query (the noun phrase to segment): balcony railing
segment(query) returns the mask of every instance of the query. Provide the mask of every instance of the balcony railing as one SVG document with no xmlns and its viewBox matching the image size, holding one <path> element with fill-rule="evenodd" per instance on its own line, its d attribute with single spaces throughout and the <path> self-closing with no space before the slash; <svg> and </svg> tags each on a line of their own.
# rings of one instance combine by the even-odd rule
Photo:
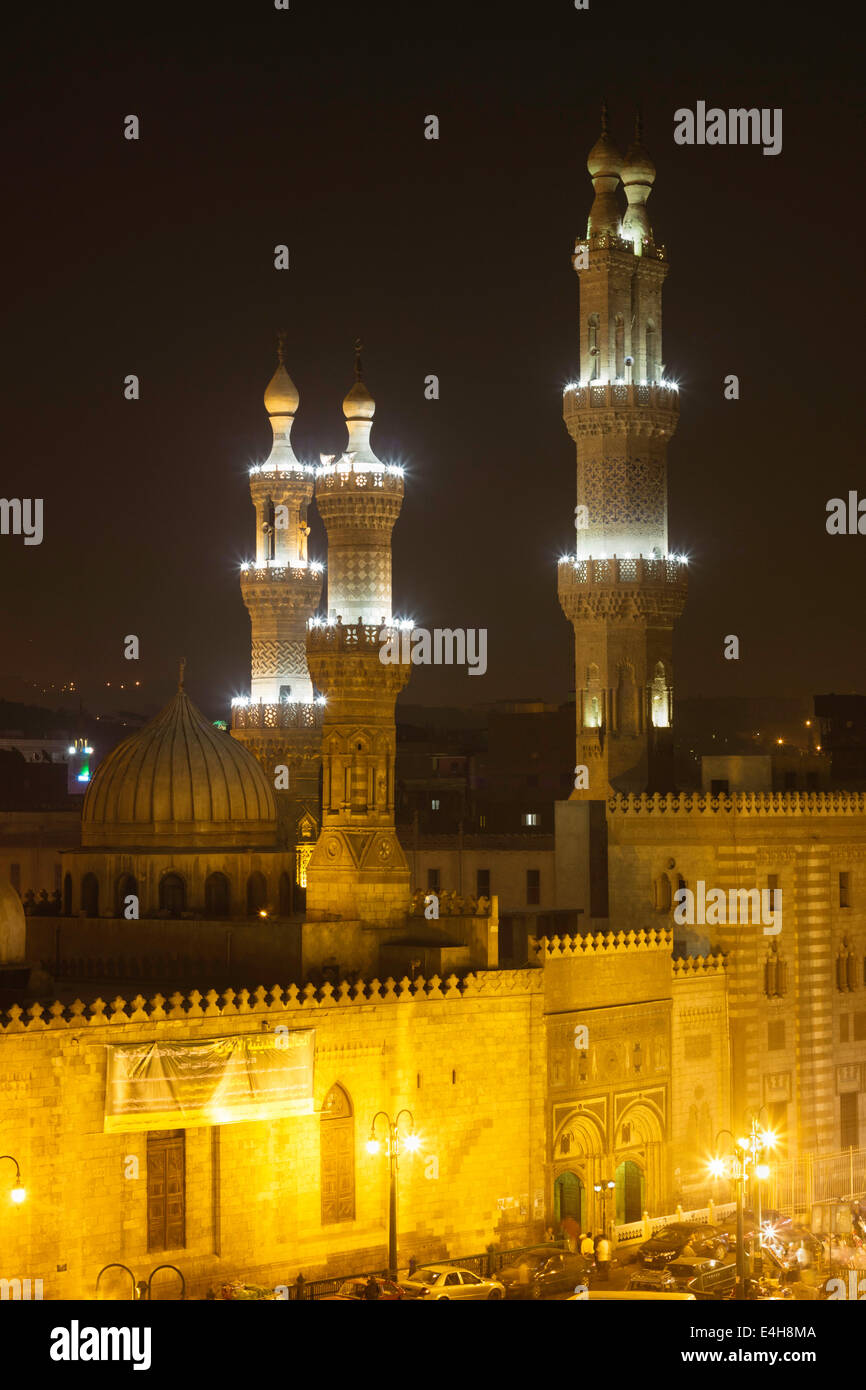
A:
<svg viewBox="0 0 866 1390">
<path fill-rule="evenodd" d="M 236 704 L 232 706 L 232 728 L 236 730 L 256 730 L 269 729 L 282 730 L 306 728 L 315 729 L 321 726 L 323 714 L 323 705 L 313 703 L 294 703 L 285 701 L 280 703 L 266 704 L 262 703 Z"/>
<path fill-rule="evenodd" d="M 648 407 L 679 413 L 679 390 L 672 384 L 649 382 L 612 382 L 598 383 L 590 382 L 577 384 L 573 383 L 566 387 L 563 396 L 563 412 L 566 418 L 575 411 L 589 408 Z"/>
<path fill-rule="evenodd" d="M 560 560 L 558 569 L 560 586 L 606 585 L 683 585 L 687 576 L 687 561 L 677 558 L 619 557 L 614 558 L 577 560 L 572 557 L 566 557 Z"/>
</svg>

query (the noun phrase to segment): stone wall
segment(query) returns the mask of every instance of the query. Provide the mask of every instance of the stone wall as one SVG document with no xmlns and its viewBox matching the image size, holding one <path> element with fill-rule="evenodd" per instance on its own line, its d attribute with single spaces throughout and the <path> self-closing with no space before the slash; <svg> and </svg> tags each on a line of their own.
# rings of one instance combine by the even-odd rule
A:
<svg viewBox="0 0 866 1390">
<path fill-rule="evenodd" d="M 97 1271 L 108 1262 L 123 1261 L 140 1279 L 165 1260 L 180 1266 L 194 1295 L 236 1276 L 270 1284 L 385 1266 L 388 1190 L 387 1159 L 365 1152 L 373 1114 L 410 1106 L 422 1139 L 421 1151 L 400 1160 L 400 1262 L 473 1252 L 500 1238 L 511 1244 L 540 1237 L 544 1224 L 544 1068 L 541 971 L 482 972 L 463 981 L 427 981 L 281 990 L 182 996 L 83 1005 L 13 1008 L 0 1035 L 0 1112 L 4 1113 L 3 1148 L 20 1161 L 28 1200 L 20 1207 L 0 1202 L 0 1276 L 43 1278 L 46 1299 L 93 1297 Z M 106 1044 L 156 1040 L 192 1041 L 280 1027 L 316 1029 L 315 1113 L 305 1117 L 186 1130 L 186 1246 L 176 1250 L 147 1252 L 146 1133 L 103 1134 Z M 320 1113 L 324 1098 L 336 1082 L 346 1090 L 354 1108 L 355 1220 L 321 1225 Z"/>
</svg>

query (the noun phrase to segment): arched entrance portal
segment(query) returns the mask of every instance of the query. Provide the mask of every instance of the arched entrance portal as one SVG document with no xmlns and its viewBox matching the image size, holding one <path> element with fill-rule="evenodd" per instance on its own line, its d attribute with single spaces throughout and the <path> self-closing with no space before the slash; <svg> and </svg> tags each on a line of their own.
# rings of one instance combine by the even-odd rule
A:
<svg viewBox="0 0 866 1390">
<path fill-rule="evenodd" d="M 566 1171 L 558 1175 L 554 1183 L 554 1216 L 557 1225 L 566 1217 L 572 1217 L 582 1230 L 586 1211 L 585 1192 L 582 1181 L 574 1172 Z"/>
<path fill-rule="evenodd" d="M 626 1160 L 617 1167 L 615 1174 L 616 1190 L 616 1223 L 620 1225 L 635 1222 L 641 1219 L 645 1204 L 645 1180 L 643 1170 L 633 1160 Z"/>
</svg>

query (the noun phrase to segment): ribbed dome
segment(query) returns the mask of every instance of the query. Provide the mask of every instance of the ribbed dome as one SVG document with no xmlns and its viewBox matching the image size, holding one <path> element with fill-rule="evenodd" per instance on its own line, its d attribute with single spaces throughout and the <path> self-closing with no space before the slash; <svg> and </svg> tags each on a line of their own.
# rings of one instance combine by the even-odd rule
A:
<svg viewBox="0 0 866 1390">
<path fill-rule="evenodd" d="M 227 733 L 213 727 L 181 689 L 168 704 L 146 727 L 119 745 L 98 766 L 84 800 L 81 846 L 106 848 L 141 847 L 272 847 L 276 841 L 276 807 L 274 794 L 259 763 L 247 749 Z"/>
<path fill-rule="evenodd" d="M 15 888 L 7 881 L 0 879 L 0 964 L 16 964 L 25 960 L 26 921 L 21 901 Z"/>
<path fill-rule="evenodd" d="M 264 393 L 264 404 L 269 415 L 282 414 L 295 415 L 299 404 L 299 394 L 284 365 L 280 362 Z"/>
<path fill-rule="evenodd" d="M 621 170 L 622 182 L 626 187 L 633 183 L 652 185 L 656 176 L 656 168 L 648 152 L 641 142 L 635 140 L 627 151 Z"/>
</svg>

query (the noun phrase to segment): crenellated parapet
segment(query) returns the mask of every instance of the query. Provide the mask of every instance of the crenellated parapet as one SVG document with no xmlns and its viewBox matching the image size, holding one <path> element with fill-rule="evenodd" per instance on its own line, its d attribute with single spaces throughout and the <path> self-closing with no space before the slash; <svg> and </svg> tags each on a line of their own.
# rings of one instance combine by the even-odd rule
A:
<svg viewBox="0 0 866 1390">
<path fill-rule="evenodd" d="M 542 962 L 559 959 L 653 951 L 663 951 L 670 955 L 673 943 L 673 930 L 664 928 L 650 929 L 645 930 L 614 933 L 588 934 L 584 936 L 543 937 L 533 940 L 533 948 L 536 955 Z"/>
<path fill-rule="evenodd" d="M 88 1003 L 77 999 L 69 1005 L 56 1001 L 47 1008 L 37 1002 L 25 1009 L 16 1004 L 0 1015 L 0 1034 L 41 1033 L 48 1031 L 178 1021 L 315 1012 L 326 1009 L 486 997 L 491 998 L 540 994 L 543 987 L 540 972 L 533 969 L 476 972 L 461 978 L 453 974 L 444 979 L 439 976 L 378 980 L 342 981 L 336 988 L 331 983 L 262 987 L 253 990 L 193 991 L 186 995 L 176 992 L 168 998 L 159 993 L 147 999 L 140 994 L 129 1001 L 117 995 L 109 1004 L 100 997 Z"/>
<path fill-rule="evenodd" d="M 566 387 L 563 394 L 563 419 L 573 440 L 600 435 L 628 433 L 635 437 L 669 439 L 676 430 L 679 416 L 679 392 L 675 386 L 656 382 L 607 381 L 575 384 Z"/>
<path fill-rule="evenodd" d="M 721 953 L 706 956 L 688 957 L 677 957 L 672 962 L 672 970 L 674 981 L 688 980 L 703 976 L 716 976 L 725 975 L 727 968 L 726 957 Z"/>
</svg>

